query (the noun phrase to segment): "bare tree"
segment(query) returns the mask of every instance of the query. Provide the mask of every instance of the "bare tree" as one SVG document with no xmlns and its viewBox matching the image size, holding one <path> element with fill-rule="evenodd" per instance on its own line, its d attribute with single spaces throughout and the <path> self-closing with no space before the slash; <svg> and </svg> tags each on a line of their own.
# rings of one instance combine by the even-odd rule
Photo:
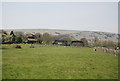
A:
<svg viewBox="0 0 120 81">
<path fill-rule="evenodd" d="M 42 39 L 43 37 L 44 44 L 50 44 L 51 40 L 51 37 L 49 33 L 44 33 Z"/>
<path fill-rule="evenodd" d="M 38 33 L 35 34 L 35 35 L 37 39 L 37 42 L 40 44 L 42 44 L 43 38 L 42 34 Z"/>
<path fill-rule="evenodd" d="M 88 42 L 86 38 L 81 38 L 81 41 L 83 41 L 84 46 L 88 47 L 86 46 L 88 46 Z"/>
</svg>

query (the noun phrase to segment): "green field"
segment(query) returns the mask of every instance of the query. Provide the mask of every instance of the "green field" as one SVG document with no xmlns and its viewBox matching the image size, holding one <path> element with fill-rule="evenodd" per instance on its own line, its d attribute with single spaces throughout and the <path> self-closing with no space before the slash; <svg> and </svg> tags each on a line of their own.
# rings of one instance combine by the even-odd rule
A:
<svg viewBox="0 0 120 81">
<path fill-rule="evenodd" d="M 46 46 L 36 45 L 35 44 L 36 48 L 29 48 L 30 45 L 27 44 L 23 45 L 21 43 L 22 49 L 19 49 L 13 48 L 13 45 L 4 45 L 2 49 L 2 58 L 3 63 L 2 68 L 2 75 L 3 79 L 118 79 L 118 56 L 115 56 L 99 51 L 94 52 L 92 48 L 79 48 L 73 47 L 55 46 Z"/>
</svg>

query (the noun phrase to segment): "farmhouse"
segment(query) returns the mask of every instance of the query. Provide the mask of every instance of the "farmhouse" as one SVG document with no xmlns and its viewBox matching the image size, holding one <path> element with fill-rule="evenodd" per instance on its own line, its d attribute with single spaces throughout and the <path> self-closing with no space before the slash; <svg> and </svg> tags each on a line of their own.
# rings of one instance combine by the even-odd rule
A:
<svg viewBox="0 0 120 81">
<path fill-rule="evenodd" d="M 32 34 L 28 35 L 27 39 L 27 43 L 36 43 L 37 41 L 36 36 Z"/>
</svg>

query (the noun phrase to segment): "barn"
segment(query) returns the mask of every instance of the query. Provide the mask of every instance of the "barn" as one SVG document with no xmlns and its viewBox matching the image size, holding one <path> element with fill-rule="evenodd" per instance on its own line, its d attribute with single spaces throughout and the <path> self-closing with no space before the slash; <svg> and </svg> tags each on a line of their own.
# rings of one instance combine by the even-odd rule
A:
<svg viewBox="0 0 120 81">
<path fill-rule="evenodd" d="M 63 40 L 56 40 L 51 44 L 56 45 L 60 45 L 67 46 L 67 41 Z"/>
<path fill-rule="evenodd" d="M 82 41 L 74 40 L 76 41 L 72 41 L 70 45 L 73 46 L 84 46 L 84 42 Z"/>
</svg>

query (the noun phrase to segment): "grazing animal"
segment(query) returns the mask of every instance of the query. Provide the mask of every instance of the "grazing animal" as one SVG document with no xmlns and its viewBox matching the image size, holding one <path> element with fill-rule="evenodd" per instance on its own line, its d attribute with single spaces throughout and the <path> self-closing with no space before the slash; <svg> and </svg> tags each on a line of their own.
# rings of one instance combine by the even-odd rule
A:
<svg viewBox="0 0 120 81">
<path fill-rule="evenodd" d="M 97 51 L 96 47 L 95 46 L 93 50 L 96 51 Z"/>
</svg>

